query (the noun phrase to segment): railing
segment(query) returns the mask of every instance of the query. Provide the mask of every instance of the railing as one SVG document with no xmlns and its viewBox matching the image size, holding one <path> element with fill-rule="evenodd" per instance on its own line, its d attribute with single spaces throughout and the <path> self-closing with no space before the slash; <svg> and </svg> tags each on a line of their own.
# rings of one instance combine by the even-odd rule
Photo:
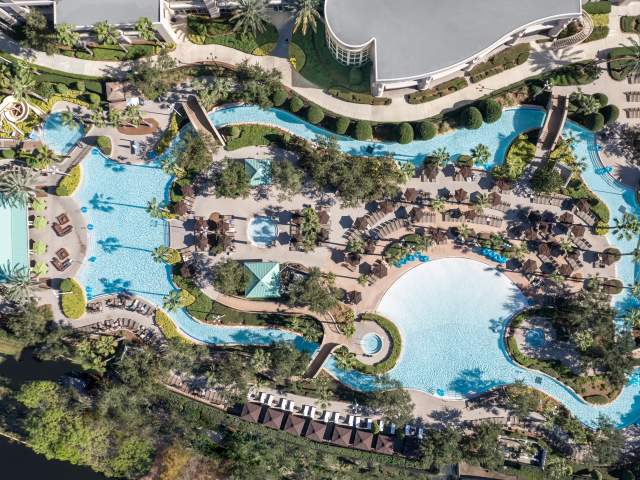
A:
<svg viewBox="0 0 640 480">
<path fill-rule="evenodd" d="M 583 27 L 581 31 L 571 36 L 560 39 L 556 39 L 551 45 L 551 50 L 556 50 L 565 48 L 579 44 L 586 40 L 592 33 L 594 29 L 593 21 L 590 15 L 586 13 L 583 13 L 581 20 Z"/>
</svg>

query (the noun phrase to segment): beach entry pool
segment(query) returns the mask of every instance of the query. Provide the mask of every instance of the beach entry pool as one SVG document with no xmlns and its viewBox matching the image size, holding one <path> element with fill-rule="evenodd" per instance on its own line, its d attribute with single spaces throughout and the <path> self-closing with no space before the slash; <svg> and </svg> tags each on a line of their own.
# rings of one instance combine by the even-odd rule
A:
<svg viewBox="0 0 640 480">
<path fill-rule="evenodd" d="M 383 344 L 382 338 L 378 335 L 374 333 L 366 333 L 362 338 L 360 344 L 362 349 L 365 354 L 370 355 L 374 355 L 380 352 L 382 348 Z"/>
<path fill-rule="evenodd" d="M 63 116 L 61 112 L 49 114 L 41 128 L 41 133 L 37 133 L 33 132 L 31 136 L 34 139 L 40 139 L 55 153 L 59 155 L 67 155 L 75 146 L 80 141 L 84 134 L 84 125 L 78 120 L 70 124 L 66 124 L 63 120 Z"/>
<path fill-rule="evenodd" d="M 247 227 L 247 236 L 250 242 L 259 247 L 268 247 L 274 243 L 278 235 L 277 222 L 268 216 L 255 216 L 249 223 Z"/>
</svg>

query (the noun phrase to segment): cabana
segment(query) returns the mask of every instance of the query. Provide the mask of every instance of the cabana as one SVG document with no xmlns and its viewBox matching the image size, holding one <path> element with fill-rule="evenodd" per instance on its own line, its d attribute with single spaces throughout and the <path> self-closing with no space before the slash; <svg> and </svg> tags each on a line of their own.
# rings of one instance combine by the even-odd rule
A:
<svg viewBox="0 0 640 480">
<path fill-rule="evenodd" d="M 281 410 L 271 408 L 267 408 L 264 418 L 262 423 L 267 427 L 279 430 L 281 427 L 284 419 L 285 413 Z"/>
<path fill-rule="evenodd" d="M 325 441 L 324 437 L 326 432 L 326 424 L 315 420 L 311 420 L 308 425 L 305 435 L 306 438 L 317 442 L 323 442 Z"/>
<path fill-rule="evenodd" d="M 256 423 L 258 422 L 262 411 L 263 405 L 258 404 L 249 402 L 244 404 L 240 417 L 241 419 Z"/>
<path fill-rule="evenodd" d="M 352 428 L 344 426 L 339 425 L 335 425 L 331 438 L 331 442 L 339 446 L 345 447 L 349 447 L 351 442 Z"/>
<path fill-rule="evenodd" d="M 522 270 L 525 274 L 530 274 L 535 273 L 538 269 L 538 265 L 536 261 L 532 259 L 527 259 L 523 265 Z"/>
<path fill-rule="evenodd" d="M 385 264 L 384 264 L 380 261 L 376 261 L 372 267 L 372 274 L 376 277 L 381 279 L 387 276 L 388 274 L 388 270 Z"/>
<path fill-rule="evenodd" d="M 377 437 L 375 447 L 375 451 L 382 454 L 386 454 L 390 455 L 394 453 L 394 438 L 386 435 L 380 434 Z"/>
<path fill-rule="evenodd" d="M 365 430 L 356 430 L 353 446 L 358 449 L 365 450 L 369 450 L 372 448 L 373 434 L 372 432 Z"/>
<path fill-rule="evenodd" d="M 297 415 L 290 414 L 285 421 L 284 427 L 284 431 L 296 435 L 301 435 L 305 425 L 306 419 Z"/>
</svg>

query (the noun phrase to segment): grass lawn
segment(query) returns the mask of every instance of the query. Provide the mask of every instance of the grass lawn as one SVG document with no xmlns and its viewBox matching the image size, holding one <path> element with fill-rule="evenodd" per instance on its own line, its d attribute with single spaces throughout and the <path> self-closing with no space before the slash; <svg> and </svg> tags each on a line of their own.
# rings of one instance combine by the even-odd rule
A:
<svg viewBox="0 0 640 480">
<path fill-rule="evenodd" d="M 191 42 L 197 44 L 217 44 L 230 47 L 246 53 L 254 53 L 257 49 L 261 49 L 258 54 L 265 55 L 269 54 L 276 44 L 278 37 L 277 29 L 271 24 L 267 25 L 265 31 L 254 36 L 250 34 L 242 35 L 233 31 L 233 26 L 228 18 L 223 18 L 211 19 L 207 17 L 197 16 L 189 16 L 188 21 L 189 33 L 188 37 Z"/>
<path fill-rule="evenodd" d="M 324 89 L 344 89 L 359 93 L 370 93 L 370 80 L 371 64 L 360 67 L 362 75 L 358 75 L 357 83 L 350 82 L 350 73 L 353 68 L 342 65 L 336 60 L 326 45 L 324 24 L 318 21 L 317 31 L 309 30 L 305 36 L 299 31 L 294 35 L 292 41 L 303 51 L 305 60 L 300 72 L 307 80 Z M 291 51 L 295 52 L 295 46 Z M 300 57 L 297 53 L 296 58 Z"/>
<path fill-rule="evenodd" d="M 238 127 L 240 130 L 240 135 L 236 138 L 227 137 L 227 148 L 229 151 L 249 146 L 267 146 L 271 144 L 280 142 L 282 135 L 282 131 L 276 128 L 262 125 L 243 125 Z"/>
<path fill-rule="evenodd" d="M 62 52 L 65 56 L 69 56 L 86 60 L 105 61 L 115 61 L 132 60 L 152 56 L 158 54 L 160 50 L 159 46 L 143 44 L 141 45 L 132 45 L 127 47 L 127 53 L 117 46 L 110 46 L 104 45 L 90 48 L 95 55 L 91 55 L 84 50 L 66 50 Z"/>
</svg>

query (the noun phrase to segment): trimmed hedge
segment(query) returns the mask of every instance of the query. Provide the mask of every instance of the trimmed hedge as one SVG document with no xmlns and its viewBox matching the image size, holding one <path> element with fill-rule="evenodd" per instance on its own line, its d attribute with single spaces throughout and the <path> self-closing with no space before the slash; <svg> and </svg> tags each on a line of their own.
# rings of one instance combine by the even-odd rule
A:
<svg viewBox="0 0 640 480">
<path fill-rule="evenodd" d="M 601 107 L 605 107 L 609 102 L 608 97 L 606 94 L 602 93 L 596 93 L 591 96 L 594 98 L 599 102 Z"/>
<path fill-rule="evenodd" d="M 56 195 L 61 196 L 71 196 L 79 186 L 81 179 L 82 173 L 80 165 L 76 165 L 68 171 L 68 174 L 62 178 L 56 188 Z"/>
<path fill-rule="evenodd" d="M 313 105 L 308 108 L 307 114 L 307 119 L 310 123 L 314 124 L 318 124 L 323 120 L 325 115 L 324 111 L 318 105 Z"/>
<path fill-rule="evenodd" d="M 506 49 L 493 56 L 487 61 L 476 65 L 470 72 L 470 79 L 472 83 L 476 83 L 488 77 L 495 75 L 504 71 L 522 64 L 528 60 L 530 52 L 530 45 L 527 43 L 522 43 Z"/>
<path fill-rule="evenodd" d="M 177 116 L 175 112 L 173 112 L 170 119 L 168 127 L 164 132 L 155 150 L 156 150 L 157 155 L 160 155 L 166 151 L 169 147 L 174 139 L 177 135 L 179 131 L 179 126 L 177 120 Z"/>
<path fill-rule="evenodd" d="M 110 137 L 106 136 L 99 136 L 96 141 L 96 143 L 98 147 L 103 154 L 108 156 L 111 154 L 112 148 L 112 143 Z"/>
<path fill-rule="evenodd" d="M 339 117 L 336 121 L 336 133 L 340 135 L 345 135 L 348 130 L 351 123 L 351 119 L 344 117 Z"/>
<path fill-rule="evenodd" d="M 156 309 L 154 319 L 156 324 L 166 339 L 176 339 L 182 341 L 186 343 L 191 343 L 183 336 L 179 332 L 175 324 L 165 312 L 158 308 Z"/>
<path fill-rule="evenodd" d="M 460 117 L 460 122 L 462 126 L 468 129 L 478 129 L 482 126 L 483 120 L 482 114 L 478 108 L 473 106 L 471 106 L 464 109 Z"/>
<path fill-rule="evenodd" d="M 330 95 L 341 100 L 351 103 L 374 105 L 382 105 L 382 106 L 391 104 L 392 100 L 390 98 L 382 97 L 375 97 L 366 93 L 359 93 L 336 88 L 330 88 L 325 91 Z"/>
<path fill-rule="evenodd" d="M 272 99 L 275 106 L 278 107 L 282 106 L 287 100 L 288 99 L 288 95 L 286 91 L 282 89 L 278 89 L 274 94 Z"/>
<path fill-rule="evenodd" d="M 370 313 L 366 313 L 359 318 L 364 321 L 372 321 L 376 323 L 386 332 L 391 343 L 389 351 L 384 359 L 373 365 L 368 365 L 363 363 L 356 359 L 354 363 L 354 369 L 367 374 L 376 375 L 380 375 L 385 373 L 392 369 L 396 364 L 401 352 L 402 346 L 402 341 L 400 333 L 395 324 L 386 318 L 376 314 Z"/>
<path fill-rule="evenodd" d="M 597 112 L 588 116 L 584 119 L 584 123 L 587 128 L 594 132 L 597 132 L 603 129 L 605 124 L 605 118 L 602 113 Z"/>
<path fill-rule="evenodd" d="M 360 120 L 356 122 L 355 131 L 355 137 L 357 140 L 364 141 L 372 139 L 373 135 L 372 127 L 369 121 Z"/>
<path fill-rule="evenodd" d="M 63 294 L 60 295 L 61 301 L 61 309 L 63 314 L 68 318 L 73 320 L 81 318 L 86 312 L 86 297 L 79 283 L 73 279 L 66 279 L 61 282 L 60 289 Z"/>
<path fill-rule="evenodd" d="M 417 129 L 417 135 L 419 139 L 425 140 L 429 140 L 433 138 L 437 133 L 437 129 L 436 125 L 432 122 L 428 120 L 424 120 L 418 124 Z"/>
<path fill-rule="evenodd" d="M 407 103 L 412 104 L 416 104 L 425 103 L 458 91 L 468 86 L 467 80 L 463 77 L 458 77 L 442 83 L 432 88 L 422 91 L 412 93 L 405 96 Z"/>
<path fill-rule="evenodd" d="M 605 38 L 609 35 L 609 26 L 595 26 L 592 32 L 587 39 L 584 40 L 584 43 L 601 40 Z"/>
<path fill-rule="evenodd" d="M 609 74 L 614 80 L 619 81 L 625 80 L 627 76 L 624 72 L 623 67 L 629 60 L 623 60 L 624 57 L 634 57 L 633 49 L 626 47 L 619 47 L 613 49 L 608 52 L 608 62 L 607 62 Z"/>
<path fill-rule="evenodd" d="M 478 107 L 482 114 L 484 122 L 489 123 L 493 123 L 497 121 L 501 118 L 502 114 L 502 107 L 496 100 L 492 99 L 487 99 L 480 102 Z"/>
<path fill-rule="evenodd" d="M 607 105 L 600 110 L 600 112 L 603 116 L 605 124 L 615 123 L 619 117 L 619 112 L 620 114 L 619 108 L 615 105 L 611 104 Z"/>
<path fill-rule="evenodd" d="M 626 33 L 640 33 L 640 16 L 622 16 L 620 20 L 621 30 Z"/>
<path fill-rule="evenodd" d="M 398 130 L 398 142 L 401 144 L 407 144 L 412 142 L 414 138 L 414 132 L 410 123 L 404 122 L 399 125 Z"/>
<path fill-rule="evenodd" d="M 607 14 L 611 13 L 611 3 L 608 1 L 593 1 L 587 3 L 583 5 L 583 10 L 587 13 L 594 15 L 595 14 Z"/>
<path fill-rule="evenodd" d="M 302 99 L 297 96 L 295 96 L 291 99 L 290 103 L 289 108 L 293 113 L 297 113 L 299 111 L 304 107 L 304 103 Z"/>
</svg>

